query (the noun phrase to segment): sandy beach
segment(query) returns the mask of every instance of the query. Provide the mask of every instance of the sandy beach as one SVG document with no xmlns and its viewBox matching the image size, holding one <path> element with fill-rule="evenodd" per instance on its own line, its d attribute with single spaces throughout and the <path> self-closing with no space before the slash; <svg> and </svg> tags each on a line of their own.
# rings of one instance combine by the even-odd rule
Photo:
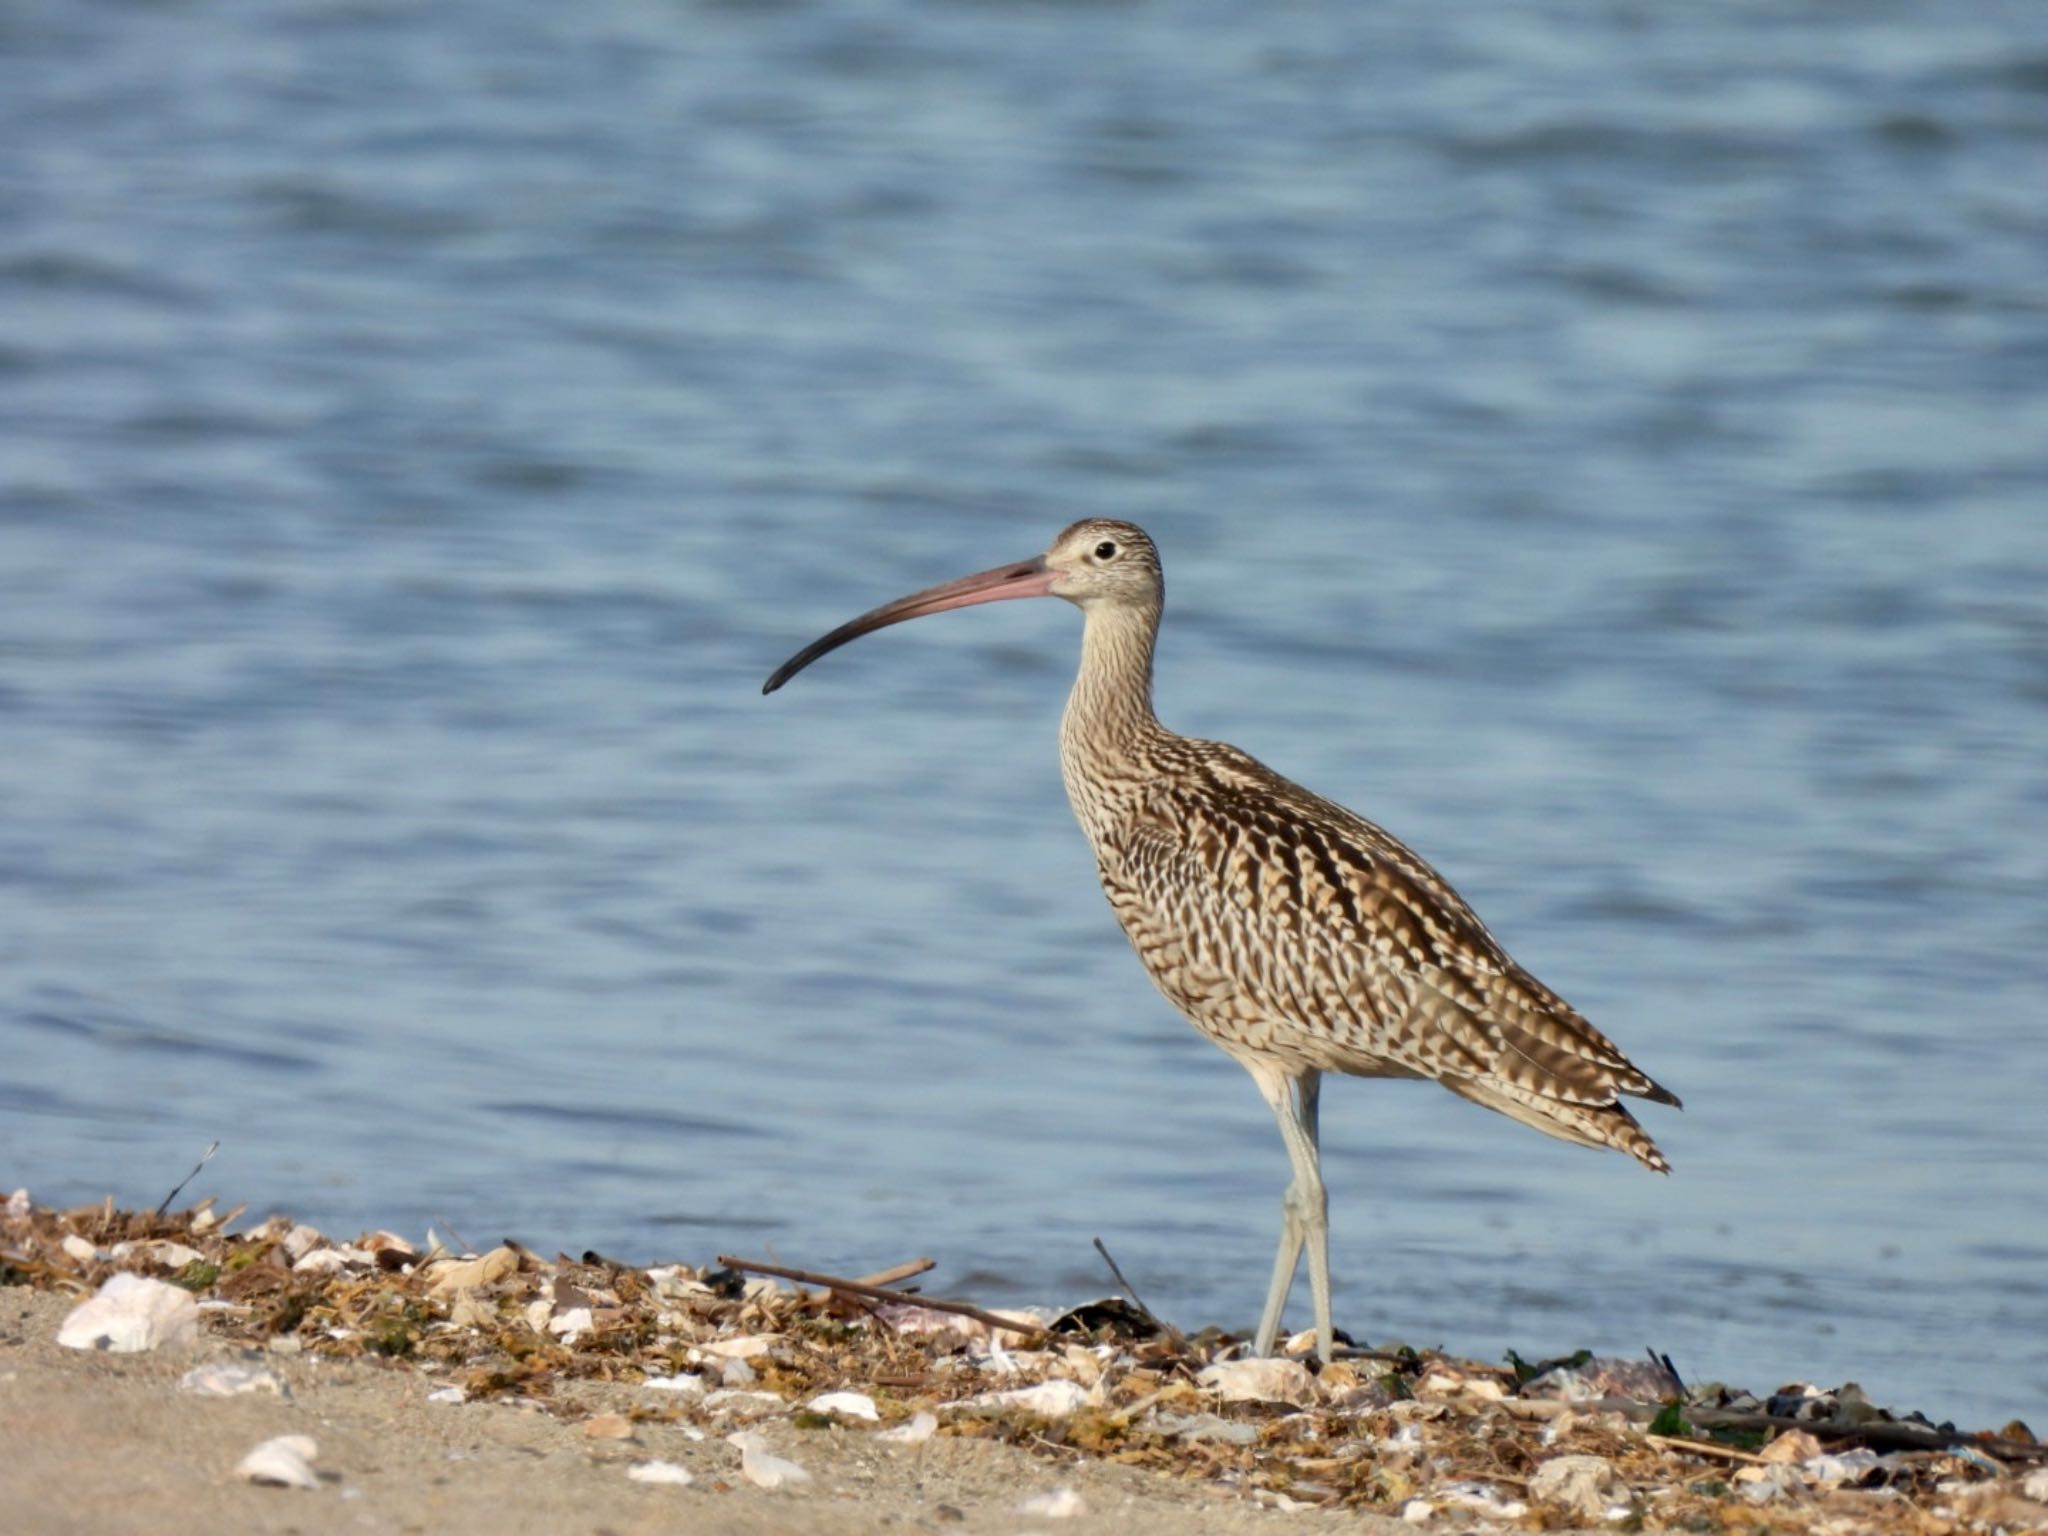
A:
<svg viewBox="0 0 2048 1536">
<path fill-rule="evenodd" d="M 583 1387 L 548 1411 L 488 1402 L 450 1404 L 427 1401 L 446 1381 L 400 1361 L 272 1358 L 290 1394 L 198 1400 L 175 1385 L 199 1361 L 241 1358 L 239 1348 L 211 1341 L 188 1353 L 121 1355 L 64 1350 L 52 1341 L 74 1299 L 19 1287 L 0 1292 L 0 1499 L 9 1536 L 209 1536 L 222 1531 L 430 1531 L 462 1536 L 715 1529 L 739 1533 L 816 1532 L 845 1536 L 910 1529 L 992 1532 L 1032 1528 L 1254 1536 L 1261 1532 L 1382 1531 L 1411 1528 L 1370 1514 L 1263 1510 L 1238 1495 L 1084 1457 L 1049 1458 L 990 1441 L 939 1437 L 918 1446 L 883 1449 L 861 1430 L 769 1428 L 770 1443 L 813 1474 L 808 1489 L 772 1492 L 746 1483 L 736 1451 L 717 1436 L 693 1440 L 681 1425 L 637 1424 L 633 1440 L 591 1439 L 582 1429 L 590 1414 L 634 1407 L 637 1392 L 625 1385 Z M 309 1492 L 252 1485 L 235 1478 L 233 1468 L 255 1443 L 285 1433 L 314 1437 L 323 1487 Z M 1023 1499 L 1070 1487 L 1086 1509 L 1077 1517 L 1037 1520 L 1017 1512 Z M 669 1460 L 694 1474 L 687 1488 L 630 1482 L 627 1467 L 651 1459 Z"/>
<path fill-rule="evenodd" d="M 1405 1350 L 1344 1350 L 1335 1362 L 1247 1358 L 1241 1342 L 1212 1330 L 1190 1338 L 1121 1300 L 1044 1316 L 989 1313 L 967 1301 L 907 1291 L 928 1260 L 866 1278 L 763 1274 L 753 1261 L 640 1269 L 595 1256 L 547 1258 L 508 1242 L 479 1255 L 421 1249 L 390 1231 L 339 1240 L 277 1215 L 243 1227 L 240 1212 L 38 1208 L 20 1191 L 0 1214 L 0 1521 L 6 1535 L 324 1530 L 625 1533 L 705 1528 L 738 1532 L 1025 1531 L 1222 1533 L 1498 1529 L 1739 1529 L 1946 1536 L 2048 1529 L 2048 1452 L 2020 1422 L 1971 1433 L 1884 1411 L 1852 1387 L 1786 1386 L 1759 1397 L 1716 1384 L 1682 1383 L 1668 1361 L 1589 1358 L 1490 1365 Z"/>
</svg>

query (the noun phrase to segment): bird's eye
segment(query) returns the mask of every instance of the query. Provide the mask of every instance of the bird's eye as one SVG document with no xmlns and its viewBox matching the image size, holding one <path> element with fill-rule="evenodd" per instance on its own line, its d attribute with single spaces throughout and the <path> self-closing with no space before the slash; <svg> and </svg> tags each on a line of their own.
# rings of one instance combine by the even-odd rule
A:
<svg viewBox="0 0 2048 1536">
<path fill-rule="evenodd" d="M 1118 552 L 1118 545 L 1112 541 L 1105 540 L 1096 546 L 1094 553 L 1097 560 L 1106 561 L 1114 558 Z"/>
</svg>

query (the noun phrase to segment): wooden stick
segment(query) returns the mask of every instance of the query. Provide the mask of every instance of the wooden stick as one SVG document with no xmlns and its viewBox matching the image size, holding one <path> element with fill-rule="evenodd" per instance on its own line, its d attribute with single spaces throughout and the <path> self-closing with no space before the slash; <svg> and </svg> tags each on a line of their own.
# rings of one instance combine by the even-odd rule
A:
<svg viewBox="0 0 2048 1536">
<path fill-rule="evenodd" d="M 1768 1464 L 1767 1459 L 1753 1453 L 1715 1442 L 1650 1434 L 1644 1437 L 1651 1444 L 1661 1448 L 1751 1464 Z"/>
<path fill-rule="evenodd" d="M 845 1294 L 966 1316 L 996 1329 L 1029 1338 L 1041 1336 L 1045 1331 L 1042 1326 L 1002 1317 L 970 1304 L 928 1297 L 915 1293 L 896 1291 L 822 1273 L 760 1263 L 722 1254 L 715 1261 L 728 1268 L 782 1278 L 800 1284 L 821 1286 Z"/>
<path fill-rule="evenodd" d="M 927 1256 L 905 1262 L 880 1271 L 859 1277 L 856 1283 L 872 1287 L 886 1287 L 935 1269 L 935 1261 Z"/>
<path fill-rule="evenodd" d="M 1881 1420 L 1855 1424 L 1832 1421 L 1808 1421 L 1782 1416 L 1722 1409 L 1684 1408 L 1681 1413 L 1693 1424 L 1711 1428 L 1805 1430 L 1823 1440 L 1860 1442 L 1874 1449 L 1939 1451 L 1962 1445 L 2004 1460 L 2029 1460 L 2048 1457 L 2048 1446 L 1903 1422 Z"/>
</svg>

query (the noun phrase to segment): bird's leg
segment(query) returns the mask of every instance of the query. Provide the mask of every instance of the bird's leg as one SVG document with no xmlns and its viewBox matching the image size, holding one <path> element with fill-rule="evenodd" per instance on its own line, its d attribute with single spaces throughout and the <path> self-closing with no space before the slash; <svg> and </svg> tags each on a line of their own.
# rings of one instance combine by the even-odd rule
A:
<svg viewBox="0 0 2048 1536">
<path fill-rule="evenodd" d="M 1307 1256 L 1316 1330 L 1318 1358 L 1327 1365 L 1333 1358 L 1334 1342 L 1328 1248 L 1327 1192 L 1320 1173 L 1319 1122 L 1320 1073 L 1310 1072 L 1296 1080 L 1299 1120 L 1307 1147 L 1306 1170 L 1310 1182 L 1304 1193 Z"/>
<path fill-rule="evenodd" d="M 1248 1068 L 1273 1111 L 1289 1155 L 1294 1175 L 1283 1197 L 1283 1225 L 1266 1300 L 1254 1341 L 1254 1352 L 1261 1356 L 1272 1353 L 1285 1304 L 1303 1247 L 1307 1246 L 1316 1319 L 1318 1356 L 1326 1362 L 1332 1358 L 1334 1340 L 1331 1322 L 1327 1246 L 1327 1200 L 1319 1169 L 1318 1128 L 1319 1073 L 1311 1071 L 1295 1076 L 1264 1063 Z"/>
</svg>

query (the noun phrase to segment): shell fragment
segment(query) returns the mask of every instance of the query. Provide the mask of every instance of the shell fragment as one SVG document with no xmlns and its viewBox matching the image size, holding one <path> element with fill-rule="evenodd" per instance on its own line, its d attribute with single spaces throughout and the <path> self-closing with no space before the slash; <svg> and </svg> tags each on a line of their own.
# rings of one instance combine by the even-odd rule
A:
<svg viewBox="0 0 2048 1536">
<path fill-rule="evenodd" d="M 320 1487 L 319 1477 L 310 1466 L 317 1455 L 316 1444 L 309 1436 L 287 1435 L 264 1441 L 251 1450 L 234 1469 L 237 1476 L 255 1484 L 311 1490 Z"/>
<path fill-rule="evenodd" d="M 57 1343 L 64 1347 L 122 1353 L 144 1352 L 161 1347 L 187 1347 L 197 1342 L 197 1305 L 192 1293 L 161 1281 L 122 1271 L 105 1281 L 98 1292 L 68 1315 L 58 1332 Z"/>
<path fill-rule="evenodd" d="M 758 1486 L 768 1490 L 808 1483 L 811 1475 L 798 1464 L 774 1455 L 767 1450 L 765 1438 L 757 1431 L 747 1430 L 729 1434 L 726 1439 L 741 1451 L 742 1475 Z"/>
</svg>

